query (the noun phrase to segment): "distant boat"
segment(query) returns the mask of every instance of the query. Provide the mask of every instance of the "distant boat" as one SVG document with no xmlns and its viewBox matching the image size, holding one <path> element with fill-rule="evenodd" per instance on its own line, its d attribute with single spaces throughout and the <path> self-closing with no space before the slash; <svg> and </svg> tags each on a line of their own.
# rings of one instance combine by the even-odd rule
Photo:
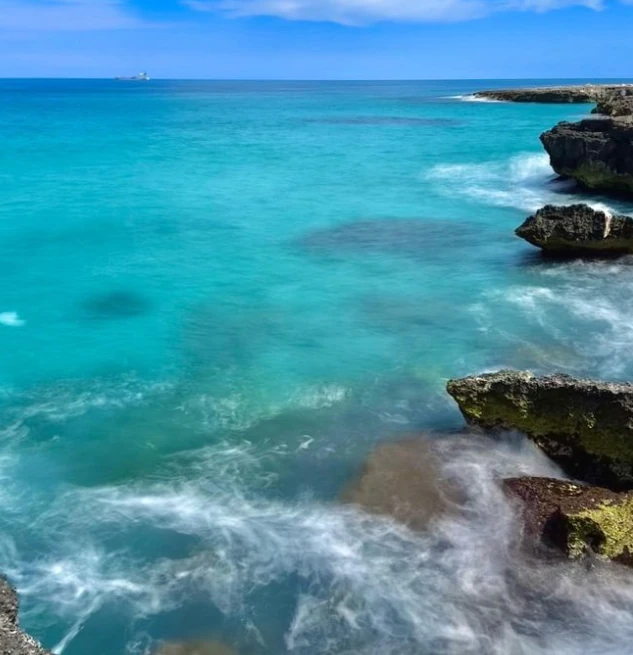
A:
<svg viewBox="0 0 633 655">
<path fill-rule="evenodd" d="M 129 77 L 124 77 L 120 76 L 115 78 L 116 80 L 123 81 L 150 81 L 150 76 L 146 72 L 142 72 L 137 75 Z"/>
</svg>

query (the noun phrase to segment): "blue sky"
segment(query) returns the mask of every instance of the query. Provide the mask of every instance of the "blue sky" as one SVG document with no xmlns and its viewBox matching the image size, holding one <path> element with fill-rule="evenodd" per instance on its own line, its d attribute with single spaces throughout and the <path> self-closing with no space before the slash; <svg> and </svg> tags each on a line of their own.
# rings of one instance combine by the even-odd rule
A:
<svg viewBox="0 0 633 655">
<path fill-rule="evenodd" d="M 633 77 L 633 0 L 0 0 L 0 76 L 105 77 L 147 70 L 156 77 L 171 78 L 320 79 L 441 79 L 450 78 Z"/>
</svg>

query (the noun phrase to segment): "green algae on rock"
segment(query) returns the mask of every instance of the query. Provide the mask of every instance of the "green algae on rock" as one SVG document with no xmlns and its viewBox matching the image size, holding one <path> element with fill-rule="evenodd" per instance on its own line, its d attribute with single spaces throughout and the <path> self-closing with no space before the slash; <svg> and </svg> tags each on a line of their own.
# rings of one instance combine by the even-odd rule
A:
<svg viewBox="0 0 633 655">
<path fill-rule="evenodd" d="M 580 558 L 591 555 L 633 566 L 633 493 L 616 493 L 602 488 L 582 486 L 566 481 L 543 478 L 517 478 L 502 481 L 504 488 L 524 503 L 524 522 L 526 533 L 546 545 L 559 549 L 571 558 Z"/>
<path fill-rule="evenodd" d="M 495 373 L 449 381 L 447 391 L 457 402 L 466 420 L 470 423 L 486 428 L 516 429 L 526 434 L 570 475 L 615 490 L 633 489 L 633 385 L 609 383 L 578 379 L 565 375 L 538 377 L 528 372 L 503 371 Z"/>
</svg>

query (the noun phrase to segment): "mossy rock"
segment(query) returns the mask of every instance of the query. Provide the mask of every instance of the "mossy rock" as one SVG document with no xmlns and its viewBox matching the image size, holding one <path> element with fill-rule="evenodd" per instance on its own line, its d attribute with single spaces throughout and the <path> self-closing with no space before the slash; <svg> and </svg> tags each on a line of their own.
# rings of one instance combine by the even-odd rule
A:
<svg viewBox="0 0 633 655">
<path fill-rule="evenodd" d="M 508 492 L 522 500 L 524 505 L 524 521 L 526 533 L 544 544 L 555 548 L 574 559 L 593 556 L 633 566 L 633 493 L 616 493 L 602 488 L 582 486 L 571 482 L 544 478 L 529 478 L 504 479 L 504 487 Z"/>
<path fill-rule="evenodd" d="M 538 444 L 541 449 L 573 477 L 617 491 L 633 489 L 633 385 L 608 383 L 577 379 L 564 375 L 538 377 L 528 372 L 501 371 L 496 373 L 449 381 L 447 389 L 457 402 L 467 422 L 489 429 L 496 428 L 517 430 L 523 432 Z"/>
</svg>

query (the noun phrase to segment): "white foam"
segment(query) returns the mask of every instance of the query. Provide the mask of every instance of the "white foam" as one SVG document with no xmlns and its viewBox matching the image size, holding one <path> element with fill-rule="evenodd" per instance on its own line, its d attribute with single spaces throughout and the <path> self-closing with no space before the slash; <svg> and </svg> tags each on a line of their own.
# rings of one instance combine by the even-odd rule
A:
<svg viewBox="0 0 633 655">
<path fill-rule="evenodd" d="M 465 102 L 492 103 L 502 103 L 503 101 L 496 99 L 478 96 L 474 94 L 467 94 L 464 95 L 449 96 L 449 98 L 459 100 Z"/>
<path fill-rule="evenodd" d="M 252 626 L 247 633 L 261 636 L 251 595 L 267 587 L 301 579 L 302 592 L 296 596 L 293 617 L 288 617 L 284 639 L 288 651 L 302 655 L 330 652 L 369 655 L 412 655 L 419 652 L 504 655 L 511 652 L 533 655 L 613 654 L 625 652 L 633 637 L 633 586 L 625 572 L 599 568 L 591 572 L 569 563 L 539 564 L 528 559 L 514 548 L 519 535 L 518 514 L 496 484 L 497 477 L 525 474 L 560 475 L 554 466 L 527 440 L 517 437 L 495 442 L 470 436 L 437 444 L 446 477 L 458 481 L 468 498 L 463 507 L 437 521 L 429 533 L 416 534 L 386 518 L 367 515 L 353 508 L 303 498 L 284 500 L 251 495 L 245 483 L 250 479 L 252 450 L 229 445 L 188 454 L 192 467 L 170 466 L 153 480 L 97 489 L 76 489 L 59 495 L 48 513 L 33 515 L 32 527 L 40 543 L 49 543 L 49 555 L 28 561 L 17 548 L 0 548 L 0 569 L 10 574 L 25 600 L 26 618 L 32 608 L 44 608 L 67 630 L 54 651 L 63 654 L 93 614 L 112 607 L 129 619 L 128 652 L 151 651 L 146 634 L 148 619 L 187 605 L 190 597 L 204 598 L 233 621 Z M 149 555 L 133 549 L 137 535 L 144 544 L 154 531 L 164 539 L 166 534 L 188 536 L 196 545 L 182 556 Z M 103 535 L 119 535 L 126 552 L 101 547 Z M 246 456 L 246 465 L 226 466 L 242 453 Z M 249 651 L 263 650 L 255 636 Z M 138 635 L 133 628 L 142 619 L 143 633 Z"/>
<path fill-rule="evenodd" d="M 11 327 L 20 327 L 25 325 L 25 321 L 19 317 L 18 313 L 14 312 L 2 312 L 0 315 L 0 324 Z"/>
<path fill-rule="evenodd" d="M 530 212 L 534 212 L 546 204 L 569 204 L 581 201 L 577 196 L 568 195 L 564 192 L 574 186 L 572 181 L 555 181 L 556 177 L 550 165 L 548 156 L 544 153 L 524 153 L 502 161 L 491 161 L 483 163 L 442 164 L 434 166 L 424 177 L 438 184 L 441 192 L 452 196 L 456 193 L 487 205 L 518 208 Z M 587 202 L 605 212 L 611 212 L 610 208 L 603 203 Z"/>
<path fill-rule="evenodd" d="M 545 336 L 551 350 L 555 352 L 557 347 L 563 347 L 578 354 L 573 373 L 608 378 L 630 378 L 633 374 L 633 363 L 622 354 L 633 350 L 633 307 L 622 300 L 633 296 L 633 281 L 631 277 L 633 262 L 632 258 L 623 258 L 613 262 L 574 262 L 533 269 L 542 284 L 513 286 L 503 291 L 488 291 L 483 300 L 475 304 L 474 315 L 482 325 L 498 334 L 507 329 L 506 342 L 520 344 L 524 334 L 539 332 Z M 517 309 L 521 320 L 517 321 Z M 504 305 L 510 310 L 506 313 Z"/>
</svg>

